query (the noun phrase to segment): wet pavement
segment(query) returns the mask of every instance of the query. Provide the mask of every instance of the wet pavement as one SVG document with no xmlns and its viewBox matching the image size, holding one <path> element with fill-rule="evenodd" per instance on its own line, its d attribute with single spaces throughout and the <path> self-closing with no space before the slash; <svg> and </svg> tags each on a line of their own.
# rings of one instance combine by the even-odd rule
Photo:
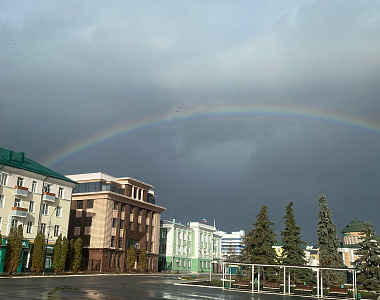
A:
<svg viewBox="0 0 380 300">
<path fill-rule="evenodd" d="M 123 299 L 203 299 L 253 299 L 257 300 L 282 299 L 291 300 L 306 299 L 301 297 L 269 294 L 250 294 L 252 293 L 223 290 L 219 288 L 212 288 L 196 286 L 182 285 L 180 280 L 175 277 L 167 277 L 163 275 L 100 275 L 94 276 L 90 275 L 80 276 L 71 275 L 73 276 L 32 277 L 16 278 L 11 279 L 5 278 L 0 278 L 0 299 L 110 299 L 114 300 Z"/>
</svg>

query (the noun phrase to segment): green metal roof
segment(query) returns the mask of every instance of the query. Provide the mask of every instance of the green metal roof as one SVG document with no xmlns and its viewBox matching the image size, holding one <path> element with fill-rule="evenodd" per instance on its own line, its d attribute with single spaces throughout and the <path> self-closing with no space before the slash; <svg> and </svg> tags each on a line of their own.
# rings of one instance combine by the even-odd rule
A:
<svg viewBox="0 0 380 300">
<path fill-rule="evenodd" d="M 0 148 L 0 164 L 10 166 L 39 174 L 46 176 L 66 181 L 72 183 L 77 184 L 76 182 L 48 168 L 43 166 L 36 162 L 26 157 L 25 156 L 24 152 L 16 152 L 2 148 Z"/>
<path fill-rule="evenodd" d="M 354 219 L 350 224 L 346 226 L 346 228 L 341 231 L 342 234 L 352 232 L 360 232 L 362 229 L 365 223 L 357 219 Z"/>
</svg>

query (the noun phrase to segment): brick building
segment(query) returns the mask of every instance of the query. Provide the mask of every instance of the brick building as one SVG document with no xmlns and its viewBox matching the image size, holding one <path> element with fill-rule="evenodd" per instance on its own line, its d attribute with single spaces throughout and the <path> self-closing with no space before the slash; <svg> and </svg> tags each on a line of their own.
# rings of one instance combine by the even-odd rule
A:
<svg viewBox="0 0 380 300">
<path fill-rule="evenodd" d="M 84 246 L 84 253 L 83 268 L 90 271 L 113 272 L 118 270 L 126 272 L 126 263 L 127 251 L 131 245 L 135 245 L 137 260 L 134 268 L 139 269 L 138 257 L 142 249 L 146 248 L 147 258 L 147 269 L 151 272 L 158 271 L 159 240 L 160 224 L 160 214 L 166 209 L 155 204 L 155 198 L 153 186 L 130 177 L 118 178 L 102 173 L 90 173 L 86 174 L 67 175 L 67 177 L 80 183 L 73 191 L 69 231 L 70 237 L 82 237 Z"/>
</svg>

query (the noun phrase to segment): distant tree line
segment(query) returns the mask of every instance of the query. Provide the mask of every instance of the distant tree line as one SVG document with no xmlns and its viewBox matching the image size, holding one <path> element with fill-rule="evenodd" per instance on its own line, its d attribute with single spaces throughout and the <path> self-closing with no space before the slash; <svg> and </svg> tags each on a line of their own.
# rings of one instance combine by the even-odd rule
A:
<svg viewBox="0 0 380 300">
<path fill-rule="evenodd" d="M 282 241 L 282 252 L 279 257 L 272 246 L 276 245 L 276 235 L 271 226 L 275 225 L 268 219 L 268 206 L 263 206 L 256 218 L 256 222 L 252 223 L 253 227 L 245 237 L 245 248 L 241 256 L 241 260 L 246 262 L 262 264 L 279 264 L 299 266 L 306 266 L 306 261 L 304 248 L 306 243 L 301 240 L 300 235 L 301 228 L 296 225 L 293 208 L 293 201 L 286 206 L 285 213 L 285 230 L 281 231 Z M 324 267 L 345 268 L 342 256 L 338 251 L 340 244 L 340 240 L 337 235 L 337 228 L 333 221 L 331 211 L 328 206 L 326 196 L 322 194 L 318 199 L 320 211 L 318 213 L 317 231 L 318 239 L 317 246 L 319 249 L 319 266 Z M 371 291 L 380 291 L 380 248 L 372 224 L 367 221 L 361 233 L 364 237 L 360 243 L 357 252 L 358 258 L 353 265 L 362 272 L 358 279 L 364 288 Z M 301 284 L 312 283 L 315 279 L 310 269 L 304 268 L 288 268 L 291 273 L 291 281 L 295 284 Z M 346 272 L 325 270 L 322 274 L 325 287 L 339 286 L 345 283 L 346 279 Z M 281 276 L 279 271 L 274 267 L 263 268 L 263 281 L 274 279 Z"/>
</svg>

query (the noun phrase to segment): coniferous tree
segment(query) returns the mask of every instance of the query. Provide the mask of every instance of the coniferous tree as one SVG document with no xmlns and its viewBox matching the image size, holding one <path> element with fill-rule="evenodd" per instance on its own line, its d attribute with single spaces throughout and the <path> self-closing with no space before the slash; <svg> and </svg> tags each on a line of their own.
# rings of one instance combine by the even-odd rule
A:
<svg viewBox="0 0 380 300">
<path fill-rule="evenodd" d="M 74 244 L 75 244 L 75 240 L 73 239 L 71 239 L 69 244 L 68 257 L 67 265 L 67 269 L 73 270 L 73 265 L 75 253 Z"/>
<path fill-rule="evenodd" d="M 23 233 L 23 229 L 21 225 L 20 225 L 16 228 L 11 227 L 10 232 L 8 238 L 8 242 L 6 248 L 6 253 L 5 262 L 10 275 L 11 275 L 16 272 L 21 262 L 22 247 Z"/>
<path fill-rule="evenodd" d="M 273 264 L 277 262 L 277 258 L 276 253 L 272 246 L 276 243 L 276 235 L 271 227 L 271 226 L 275 224 L 271 222 L 267 214 L 268 206 L 263 206 L 261 210 L 257 216 L 257 222 L 253 223 L 254 228 L 249 231 L 245 238 L 245 242 L 246 246 L 244 250 L 244 255 L 249 262 L 256 263 L 269 264 Z M 266 272 L 264 272 L 263 280 L 266 281 Z"/>
<path fill-rule="evenodd" d="M 283 248 L 282 257 L 282 263 L 288 265 L 297 265 L 301 266 L 306 265 L 305 252 L 303 248 L 306 243 L 301 240 L 300 236 L 300 232 L 301 228 L 296 225 L 294 214 L 293 206 L 293 202 L 290 202 L 286 208 L 286 215 L 284 216 L 285 222 L 285 230 L 281 231 Z M 310 282 L 312 274 L 311 270 L 305 269 L 293 269 L 292 272 L 295 278 L 297 283 Z"/>
<path fill-rule="evenodd" d="M 62 250 L 62 234 L 60 234 L 56 240 L 56 241 L 53 248 L 53 261 L 52 265 L 56 275 L 57 274 L 58 274 L 60 269 L 60 265 L 59 263 Z"/>
<path fill-rule="evenodd" d="M 344 267 L 342 255 L 338 253 L 338 249 L 340 245 L 340 241 L 337 235 L 337 228 L 333 222 L 332 215 L 331 211 L 328 206 L 326 196 L 323 194 L 318 197 L 320 210 L 318 213 L 319 218 L 318 223 L 318 228 L 317 232 L 318 236 L 319 260 L 319 266 L 324 267 Z M 324 285 L 330 287 L 335 285 L 338 286 L 344 283 L 346 276 L 343 271 L 331 271 L 323 270 L 323 279 Z"/>
<path fill-rule="evenodd" d="M 74 247 L 74 258 L 72 268 L 73 266 L 73 272 L 76 273 L 79 271 L 82 261 L 82 255 L 83 247 L 83 243 L 81 238 L 79 238 L 75 240 Z"/>
<path fill-rule="evenodd" d="M 132 245 L 131 245 L 127 253 L 127 262 L 126 262 L 128 270 L 131 271 L 132 271 L 133 267 L 134 267 L 136 258 L 135 259 L 136 254 L 135 251 L 135 247 Z"/>
<path fill-rule="evenodd" d="M 65 268 L 66 263 L 68 255 L 69 243 L 68 239 L 64 236 L 62 240 L 61 255 L 59 263 L 61 270 L 61 272 L 63 272 Z"/>
<path fill-rule="evenodd" d="M 357 269 L 361 271 L 361 275 L 357 279 L 362 282 L 363 288 L 373 291 L 380 291 L 380 248 L 376 238 L 372 223 L 366 222 L 361 232 L 364 237 L 362 239 L 359 244 L 359 248 L 360 247 L 356 253 L 359 257 L 354 263 Z"/>
<path fill-rule="evenodd" d="M 38 232 L 34 240 L 33 250 L 32 254 L 31 271 L 33 271 L 36 275 L 36 273 L 40 273 L 43 269 L 44 264 L 45 252 L 46 243 L 44 234 Z"/>
<path fill-rule="evenodd" d="M 144 247 L 141 251 L 140 255 L 139 256 L 139 261 L 140 269 L 142 272 L 146 272 L 147 263 L 146 250 Z"/>
</svg>

